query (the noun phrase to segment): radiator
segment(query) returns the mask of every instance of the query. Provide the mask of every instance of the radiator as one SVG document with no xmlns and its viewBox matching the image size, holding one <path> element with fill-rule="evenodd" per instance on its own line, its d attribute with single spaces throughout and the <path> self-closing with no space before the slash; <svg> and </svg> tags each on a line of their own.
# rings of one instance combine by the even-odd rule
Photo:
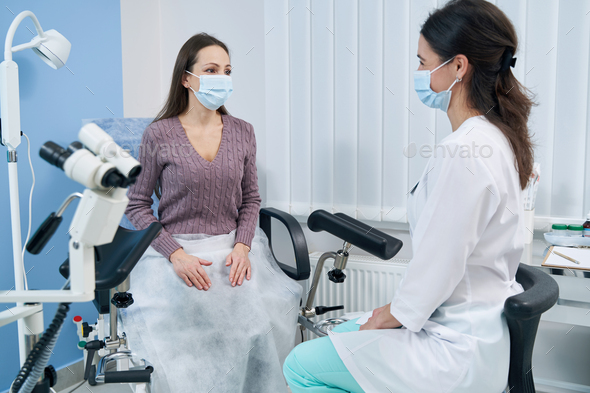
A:
<svg viewBox="0 0 590 393">
<path fill-rule="evenodd" d="M 328 318 L 337 317 L 349 312 L 369 311 L 389 303 L 392 299 L 396 289 L 403 277 L 409 260 L 393 258 L 385 262 L 375 257 L 351 255 L 348 260 L 345 270 L 346 278 L 343 283 L 334 283 L 328 279 L 327 272 L 333 268 L 333 260 L 329 259 L 325 262 L 322 276 L 319 282 L 313 305 L 331 306 L 344 305 L 344 310 L 334 311 L 315 317 L 315 321 Z M 309 288 L 318 261 L 322 253 L 316 252 L 310 254 L 311 274 L 310 279 L 302 283 L 305 295 L 309 292 Z M 307 299 L 304 295 L 304 304 Z"/>
</svg>

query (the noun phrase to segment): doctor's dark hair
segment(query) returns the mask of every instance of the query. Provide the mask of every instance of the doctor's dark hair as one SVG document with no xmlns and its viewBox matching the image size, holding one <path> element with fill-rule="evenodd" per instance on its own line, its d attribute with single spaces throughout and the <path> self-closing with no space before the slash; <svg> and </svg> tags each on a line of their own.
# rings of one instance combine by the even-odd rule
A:
<svg viewBox="0 0 590 393">
<path fill-rule="evenodd" d="M 462 79 L 467 82 L 467 100 L 471 107 L 484 115 L 490 122 L 498 127 L 509 141 L 515 156 L 515 165 L 519 174 L 521 189 L 525 188 L 532 172 L 534 150 L 528 130 L 527 123 L 533 102 L 531 93 L 515 78 L 510 67 L 510 57 L 517 52 L 517 36 L 513 25 L 506 15 L 496 6 L 484 0 L 451 0 L 443 7 L 431 13 L 421 29 L 421 34 L 441 60 L 445 61 L 459 54 L 466 56 L 472 67 L 471 72 Z"/>
<path fill-rule="evenodd" d="M 216 45 L 224 49 L 229 57 L 229 51 L 227 47 L 223 42 L 212 36 L 206 33 L 200 33 L 191 37 L 182 47 L 179 52 L 174 66 L 171 84 L 167 100 L 163 107 L 153 121 L 154 122 L 176 116 L 186 110 L 189 102 L 189 94 L 193 92 L 183 86 L 182 80 L 186 70 L 192 71 L 192 68 L 198 60 L 198 55 L 200 50 L 206 47 Z M 221 114 L 229 114 L 224 105 L 216 110 Z"/>
</svg>

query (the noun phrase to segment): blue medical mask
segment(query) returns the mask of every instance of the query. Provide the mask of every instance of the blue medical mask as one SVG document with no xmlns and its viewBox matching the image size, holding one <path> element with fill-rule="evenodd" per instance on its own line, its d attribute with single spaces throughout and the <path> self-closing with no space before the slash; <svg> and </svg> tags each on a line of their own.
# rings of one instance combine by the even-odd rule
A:
<svg viewBox="0 0 590 393">
<path fill-rule="evenodd" d="M 437 93 L 432 90 L 430 86 L 431 82 L 431 74 L 445 65 L 454 59 L 453 57 L 431 71 L 427 70 L 420 70 L 414 71 L 414 86 L 420 100 L 426 105 L 432 108 L 438 108 L 445 112 L 447 112 L 450 103 L 452 91 L 451 90 L 455 83 L 460 82 L 462 79 L 456 78 L 452 85 L 445 91 Z"/>
<path fill-rule="evenodd" d="M 192 87 L 189 87 L 203 106 L 210 110 L 216 110 L 223 105 L 224 105 L 233 92 L 232 80 L 230 76 L 226 75 L 203 75 L 199 76 L 194 74 L 187 70 L 184 71 L 200 79 L 200 86 L 199 91 L 195 91 Z"/>
</svg>

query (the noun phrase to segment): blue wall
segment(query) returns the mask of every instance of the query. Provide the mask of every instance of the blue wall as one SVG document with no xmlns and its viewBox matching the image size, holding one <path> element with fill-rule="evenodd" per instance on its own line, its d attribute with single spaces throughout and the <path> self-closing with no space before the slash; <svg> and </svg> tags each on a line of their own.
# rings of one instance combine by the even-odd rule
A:
<svg viewBox="0 0 590 393">
<path fill-rule="evenodd" d="M 56 210 L 66 196 L 73 192 L 83 190 L 82 186 L 66 177 L 63 172 L 41 160 L 37 153 L 41 145 L 50 139 L 64 147 L 75 140 L 83 118 L 123 117 L 120 0 L 96 1 L 63 0 L 57 3 L 38 0 L 6 0 L 0 9 L 0 43 L 4 43 L 6 33 L 11 22 L 20 11 L 29 10 L 36 14 L 44 30 L 56 29 L 72 43 L 71 53 L 65 67 L 55 71 L 44 63 L 30 50 L 14 54 L 13 59 L 19 65 L 21 109 L 21 127 L 31 140 L 31 153 L 36 176 L 36 184 L 33 198 L 32 231 L 36 229 L 49 213 Z M 65 282 L 56 269 L 67 258 L 67 245 L 69 238 L 66 233 L 73 215 L 76 202 L 65 213 L 62 225 L 44 251 L 39 256 L 25 255 L 25 270 L 32 269 L 28 276 L 29 287 L 39 289 L 59 289 Z M 0 218 L 0 246 L 2 258 L 0 262 L 0 296 L 14 285 L 8 189 L 8 174 L 4 147 L 0 145 Z M 80 359 L 83 353 L 75 347 L 78 341 L 71 318 L 79 314 L 88 322 L 96 320 L 96 312 L 92 303 L 73 304 L 50 362 L 58 369 Z M 16 324 L 0 327 L 0 391 L 7 390 L 19 369 L 17 329 Z M 22 240 L 26 237 L 28 218 L 28 197 L 32 179 L 26 155 L 26 138 L 18 148 Z M 28 42 L 33 36 L 27 29 L 35 31 L 32 21 L 27 18 L 19 27 L 13 45 Z M 50 323 L 57 306 L 49 303 L 44 306 L 45 326 Z M 0 303 L 0 309 L 4 309 L 12 304 Z M 3 61 L 3 44 L 1 55 Z"/>
</svg>

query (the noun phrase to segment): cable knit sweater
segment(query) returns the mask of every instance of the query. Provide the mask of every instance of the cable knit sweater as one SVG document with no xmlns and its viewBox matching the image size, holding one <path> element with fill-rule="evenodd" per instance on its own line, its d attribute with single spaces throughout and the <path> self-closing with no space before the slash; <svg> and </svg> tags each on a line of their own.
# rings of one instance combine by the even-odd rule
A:
<svg viewBox="0 0 590 393">
<path fill-rule="evenodd" d="M 181 247 L 171 234 L 198 234 L 221 235 L 236 230 L 235 243 L 243 243 L 250 247 L 255 231 L 261 201 L 259 193 L 256 166 L 256 142 L 252 125 L 229 115 L 222 115 L 223 128 L 220 146 L 216 157 L 210 162 L 201 157 L 192 146 L 177 116 L 151 123 L 143 133 L 139 156 L 142 170 L 135 184 L 130 187 L 128 193 L 129 203 L 125 213 L 132 224 L 138 229 L 144 229 L 157 220 L 152 211 L 152 193 L 159 177 L 162 193 L 157 213 L 164 230 L 150 245 L 168 259 L 172 253 Z"/>
</svg>

